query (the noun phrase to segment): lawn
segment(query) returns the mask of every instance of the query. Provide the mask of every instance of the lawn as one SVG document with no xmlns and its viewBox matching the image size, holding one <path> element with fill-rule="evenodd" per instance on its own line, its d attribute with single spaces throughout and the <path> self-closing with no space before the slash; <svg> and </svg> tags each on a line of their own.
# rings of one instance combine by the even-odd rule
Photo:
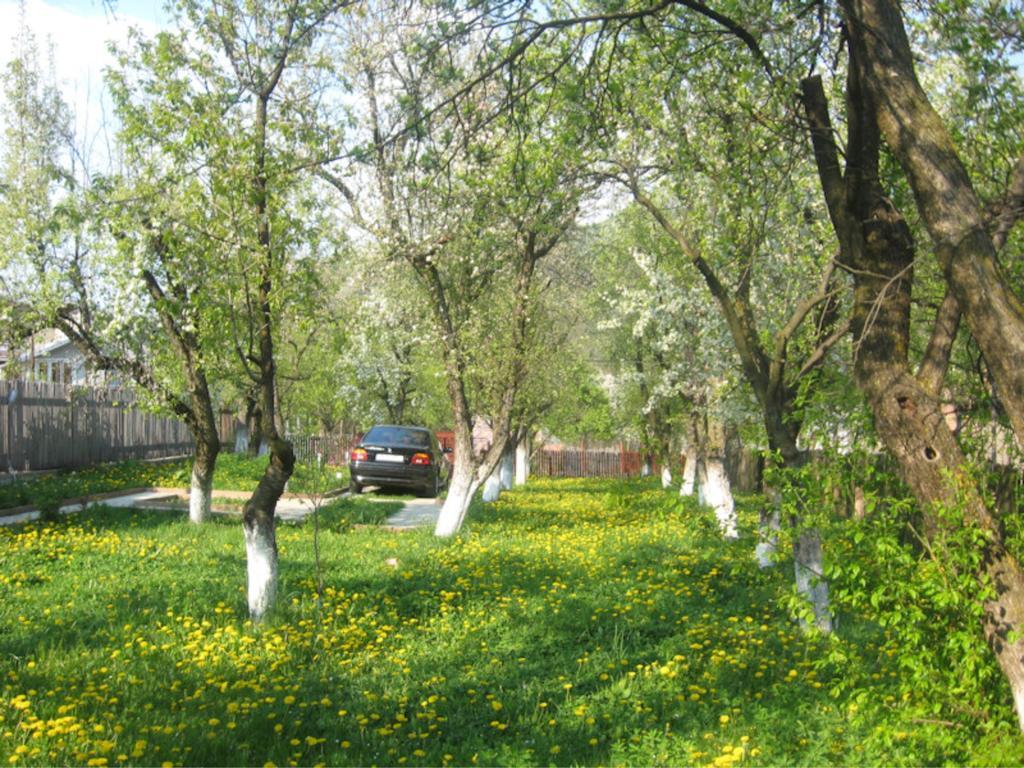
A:
<svg viewBox="0 0 1024 768">
<path fill-rule="evenodd" d="M 984 722 L 917 719 L 901 683 L 899 658 L 883 630 L 847 616 L 836 639 L 805 638 L 783 608 L 790 590 L 787 567 L 760 572 L 751 558 L 752 541 L 722 542 L 708 513 L 649 483 L 536 480 L 493 505 L 474 505 L 464 535 L 440 542 L 427 531 L 399 533 L 350 526 L 377 501 L 344 499 L 325 512 L 321 534 L 324 592 L 317 596 L 311 524 L 279 526 L 281 564 L 278 609 L 268 625 L 254 629 L 245 618 L 244 549 L 239 522 L 219 519 L 199 528 L 170 513 L 98 509 L 55 524 L 0 530 L 0 646 L 5 666 L 0 699 L 2 746 L 10 764 L 254 765 L 571 765 L 817 765 L 1003 762 L 1021 743 L 1012 733 L 1008 694 Z"/>
<path fill-rule="evenodd" d="M 165 462 L 144 462 L 130 461 L 38 476 L 0 486 L 0 510 L 30 504 L 53 506 L 66 499 L 132 488 L 153 486 L 188 488 L 190 481 L 191 459 L 183 459 Z M 251 457 L 241 454 L 223 453 L 218 457 L 214 478 L 214 490 L 250 491 L 254 490 L 267 464 L 267 457 Z M 348 487 L 348 467 L 328 468 L 319 474 L 309 465 L 296 464 L 295 471 L 289 482 L 288 491 L 299 493 Z"/>
</svg>

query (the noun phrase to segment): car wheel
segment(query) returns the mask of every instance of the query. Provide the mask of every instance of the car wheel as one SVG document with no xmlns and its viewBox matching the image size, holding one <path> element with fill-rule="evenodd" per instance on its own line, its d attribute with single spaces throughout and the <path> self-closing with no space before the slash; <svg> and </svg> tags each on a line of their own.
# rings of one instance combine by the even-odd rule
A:
<svg viewBox="0 0 1024 768">
<path fill-rule="evenodd" d="M 438 488 L 439 484 L 439 478 L 437 474 L 435 474 L 433 480 L 419 489 L 417 495 L 421 497 L 428 498 L 432 497 L 436 498 L 439 492 Z"/>
<path fill-rule="evenodd" d="M 355 480 L 350 481 L 350 486 L 349 490 L 351 495 L 360 495 L 364 487 Z"/>
</svg>

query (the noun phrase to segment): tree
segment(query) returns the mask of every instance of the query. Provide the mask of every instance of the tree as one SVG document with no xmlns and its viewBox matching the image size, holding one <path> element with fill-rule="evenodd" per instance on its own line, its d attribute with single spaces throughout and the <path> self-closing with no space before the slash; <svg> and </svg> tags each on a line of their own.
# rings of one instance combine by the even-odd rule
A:
<svg viewBox="0 0 1024 768">
<path fill-rule="evenodd" d="M 203 351 L 205 333 L 193 289 L 203 278 L 204 260 L 196 260 L 196 244 L 182 225 L 180 204 L 188 192 L 179 187 L 159 215 L 151 207 L 140 218 L 141 202 L 130 213 L 116 202 L 125 186 L 108 179 L 90 189 L 87 173 L 78 165 L 68 112 L 54 86 L 42 86 L 34 61 L 35 54 L 30 32 L 23 30 L 26 47 L 8 71 L 8 99 L 14 108 L 6 144 L 9 155 L 10 224 L 9 268 L 22 278 L 6 284 L 6 300 L 31 309 L 37 325 L 56 325 L 86 354 L 94 368 L 117 371 L 153 397 L 152 405 L 184 419 L 195 441 L 189 518 L 198 524 L 209 517 L 213 471 L 219 446 Z M 201 101 L 196 106 L 193 138 L 210 130 L 210 103 Z M 134 167 L 133 192 L 145 198 L 156 171 Z M 141 150 L 129 124 L 121 133 L 125 154 L 135 160 Z M 171 354 L 155 349 L 160 327 L 171 345 Z M 161 54 L 151 49 L 149 63 L 153 65 Z M 179 151 L 188 140 L 179 135 Z M 132 117 L 119 110 L 130 125 Z M 96 219 L 106 217 L 103 228 Z"/>
<path fill-rule="evenodd" d="M 668 467 L 684 432 L 688 465 L 693 473 L 688 493 L 699 491 L 702 500 L 714 508 L 724 533 L 736 537 L 735 512 L 723 462 L 724 442 L 723 420 L 738 417 L 735 404 L 724 402 L 723 393 L 732 388 L 737 359 L 725 324 L 714 306 L 708 302 L 700 278 L 676 263 L 675 244 L 643 209 L 635 203 L 604 224 L 597 248 L 610 281 L 601 290 L 602 327 L 613 333 L 609 358 L 618 362 L 618 399 L 633 413 L 634 427 L 646 448 L 654 450 L 663 467 Z"/>
<path fill-rule="evenodd" d="M 243 527 L 246 539 L 249 611 L 254 621 L 261 622 L 275 602 L 278 559 L 275 528 L 275 508 L 295 465 L 293 448 L 284 435 L 279 410 L 275 338 L 278 331 L 278 289 L 286 277 L 291 257 L 299 251 L 299 219 L 289 205 L 298 178 L 294 170 L 319 150 L 316 71 L 317 37 L 327 18 L 347 4 L 284 0 L 280 2 L 233 5 L 184 6 L 188 20 L 205 44 L 229 65 L 225 74 L 240 97 L 238 108 L 251 110 L 247 116 L 240 111 L 237 124 L 244 163 L 234 166 L 238 175 L 230 188 L 238 193 L 232 223 L 238 228 L 239 238 L 233 250 L 243 288 L 239 295 L 251 330 L 239 357 L 259 395 L 261 433 L 269 448 L 269 462 L 253 494 L 243 507 Z"/>
<path fill-rule="evenodd" d="M 878 433 L 901 466 L 901 474 L 921 503 L 926 522 L 925 533 L 934 547 L 941 547 L 943 530 L 966 525 L 981 531 L 973 561 L 985 613 L 984 632 L 1011 689 L 1019 721 L 1024 729 L 1024 645 L 1019 633 L 1024 614 L 1024 571 L 1005 543 L 998 514 L 987 505 L 984 491 L 968 471 L 968 461 L 944 419 L 941 393 L 962 307 L 991 371 L 1011 424 L 1020 437 L 1014 378 L 1006 369 L 1005 354 L 1013 361 L 1015 295 L 998 275 L 995 257 L 1020 213 L 1010 213 L 986 223 L 952 143 L 914 76 L 909 46 L 897 8 L 885 3 L 845 4 L 847 30 L 852 42 L 847 86 L 847 161 L 845 171 L 840 165 L 824 89 L 818 77 L 803 81 L 803 96 L 822 187 L 842 255 L 855 277 L 854 331 L 858 347 L 856 377 L 872 408 Z M 915 242 L 910 228 L 881 185 L 880 160 L 883 137 L 904 168 L 950 289 L 935 315 L 930 339 L 915 373 L 910 370 L 910 328 Z M 993 343 L 991 323 L 1010 323 L 1005 342 Z M 998 277 L 1000 283 L 987 311 L 980 293 Z M 1012 201 L 1023 176 L 1019 163 L 1011 177 L 1007 198 Z M 907 80 L 897 83 L 891 77 L 896 70 Z M 912 124 L 918 133 L 911 138 L 905 129 Z M 970 275 L 962 259 L 971 259 Z M 955 552 L 944 553 L 955 562 Z"/>
<path fill-rule="evenodd" d="M 823 233 L 805 213 L 814 193 L 808 170 L 793 162 L 799 137 L 780 93 L 751 77 L 761 63 L 703 46 L 700 38 L 680 36 L 672 31 L 642 27 L 635 34 L 618 36 L 604 78 L 595 83 L 591 103 L 601 104 L 607 176 L 622 185 L 672 240 L 677 260 L 699 274 L 725 321 L 744 376 L 758 402 L 769 448 L 787 467 L 798 468 L 808 459 L 798 440 L 803 421 L 798 396 L 809 389 L 832 348 L 844 338 L 847 328 L 839 319 L 835 267 Z M 828 631 L 827 585 L 819 577 L 822 572 L 821 542 L 815 526 L 803 526 L 793 540 L 797 582 L 816 584 L 804 593 L 814 604 L 818 627 Z M 762 540 L 772 542 L 779 512 L 767 509 L 762 518 Z M 710 97 L 714 94 L 730 92 L 728 104 Z"/>
<path fill-rule="evenodd" d="M 482 102 L 435 112 L 427 123 L 428 98 L 444 91 L 450 81 L 449 67 L 461 67 L 470 54 L 454 39 L 450 47 L 429 49 L 425 60 L 411 55 L 417 48 L 391 20 L 386 9 L 375 9 L 349 34 L 354 43 L 348 65 L 367 105 L 366 146 L 360 153 L 360 170 L 371 182 L 373 201 L 356 195 L 342 172 L 323 175 L 343 196 L 355 223 L 372 236 L 388 259 L 404 262 L 412 271 L 429 307 L 444 369 L 455 434 L 455 458 L 450 488 L 435 531 L 445 537 L 460 529 L 471 498 L 502 457 L 523 372 L 523 352 L 528 346 L 536 267 L 559 240 L 573 218 L 580 193 L 569 158 L 576 155 L 572 132 L 554 130 L 552 122 L 564 114 L 564 105 L 550 89 L 537 90 L 531 99 L 505 101 L 503 90 L 482 94 Z M 494 428 L 494 441 L 485 455 L 475 455 L 472 442 L 473 418 L 487 416 Z"/>
</svg>

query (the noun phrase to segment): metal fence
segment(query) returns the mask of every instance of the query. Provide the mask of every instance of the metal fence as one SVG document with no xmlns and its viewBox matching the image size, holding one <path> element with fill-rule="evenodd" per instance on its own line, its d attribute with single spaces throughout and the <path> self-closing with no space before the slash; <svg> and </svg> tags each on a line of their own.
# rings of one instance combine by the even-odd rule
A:
<svg viewBox="0 0 1024 768">
<path fill-rule="evenodd" d="M 81 467 L 99 463 L 132 459 L 151 459 L 190 453 L 193 449 L 190 431 L 181 421 L 148 413 L 138 409 L 135 391 L 118 388 L 95 388 L 40 382 L 0 381 L 0 471 L 11 469 L 18 471 Z"/>
<path fill-rule="evenodd" d="M 344 466 L 348 460 L 348 452 L 358 441 L 360 434 L 354 434 L 302 435 L 288 434 L 287 438 L 291 443 L 297 462 L 305 464 L 314 464 L 319 459 L 324 464 L 334 466 Z"/>
</svg>

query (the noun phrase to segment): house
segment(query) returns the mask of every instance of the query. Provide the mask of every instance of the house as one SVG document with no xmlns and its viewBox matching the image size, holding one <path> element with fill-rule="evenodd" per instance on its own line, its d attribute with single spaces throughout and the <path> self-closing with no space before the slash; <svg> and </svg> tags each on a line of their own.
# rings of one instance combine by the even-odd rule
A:
<svg viewBox="0 0 1024 768">
<path fill-rule="evenodd" d="M 95 371 L 82 352 L 58 329 L 47 329 L 34 334 L 27 342 L 27 348 L 4 350 L 0 362 L 5 378 L 20 378 L 24 380 L 71 385 L 106 386 L 116 386 L 120 384 L 106 371 Z"/>
</svg>

